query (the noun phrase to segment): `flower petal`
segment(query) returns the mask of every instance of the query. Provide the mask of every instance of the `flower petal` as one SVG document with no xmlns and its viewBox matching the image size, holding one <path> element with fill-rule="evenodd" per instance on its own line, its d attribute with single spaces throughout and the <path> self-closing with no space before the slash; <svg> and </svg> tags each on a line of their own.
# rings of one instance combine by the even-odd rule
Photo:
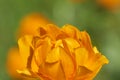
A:
<svg viewBox="0 0 120 80">
<path fill-rule="evenodd" d="M 59 60 L 60 60 L 59 48 L 57 47 L 53 49 L 50 51 L 50 54 L 49 52 L 46 58 L 46 62 L 49 63 L 53 63 L 58 61 Z"/>
<path fill-rule="evenodd" d="M 76 48 L 80 47 L 80 45 L 75 39 L 71 38 L 67 38 L 63 40 L 63 44 L 66 50 L 67 49 L 67 47 L 71 54 L 72 53 L 73 53 Z"/>
<path fill-rule="evenodd" d="M 33 73 L 38 73 L 39 67 L 37 64 L 37 60 L 36 62 L 34 55 L 35 56 L 34 54 L 32 59 L 31 66 L 31 71 L 35 72 Z"/>
<path fill-rule="evenodd" d="M 76 33 L 79 32 L 74 26 L 67 24 L 68 25 L 64 25 L 61 30 L 66 33 L 69 37 L 75 38 L 76 37 Z"/>
<path fill-rule="evenodd" d="M 86 49 L 84 48 L 78 48 L 76 49 L 75 50 L 75 55 L 77 66 L 84 66 L 88 59 L 88 53 Z"/>
<path fill-rule="evenodd" d="M 35 49 L 34 56 L 35 54 L 35 60 L 37 61 L 37 65 L 40 66 L 44 61 L 45 63 L 46 57 L 48 53 L 51 49 L 52 45 L 50 39 L 51 38 L 47 38 L 43 40 L 40 40 L 39 47 Z"/>
<path fill-rule="evenodd" d="M 92 71 L 93 71 L 100 67 L 104 64 L 107 64 L 108 63 L 108 59 L 104 56 L 99 53 L 98 53 L 94 55 L 90 58 L 89 59 L 87 63 L 86 62 L 86 67 L 90 69 Z"/>
<path fill-rule="evenodd" d="M 77 70 L 76 77 L 76 79 L 74 80 L 92 80 L 88 78 L 89 76 L 92 72 L 93 71 L 91 71 L 85 67 L 83 66 L 79 66 Z"/>
<path fill-rule="evenodd" d="M 32 36 L 25 36 L 21 38 L 18 40 L 18 43 L 19 47 L 20 55 L 23 61 L 24 67 L 27 67 L 28 59 L 30 55 L 30 47 L 32 46 L 31 41 L 32 43 Z"/>
<path fill-rule="evenodd" d="M 85 31 L 84 31 L 80 33 L 81 38 L 81 42 L 84 46 L 87 50 L 88 48 L 88 50 L 90 53 L 91 55 L 93 53 L 92 44 L 91 45 L 91 40 L 88 33 Z"/>
<path fill-rule="evenodd" d="M 39 31 L 38 33 L 40 34 L 41 37 L 41 34 L 43 34 L 44 31 L 44 34 L 46 34 L 48 37 L 50 37 L 52 40 L 56 40 L 57 35 L 60 33 L 60 29 L 56 25 L 53 25 L 53 24 L 49 24 L 45 26 L 40 26 Z M 43 36 L 43 35 L 42 35 Z M 45 36 L 45 35 L 44 36 Z"/>
<path fill-rule="evenodd" d="M 74 77 L 73 72 L 74 74 L 75 68 L 75 64 L 74 66 L 73 60 L 72 60 L 70 55 L 67 54 L 69 53 L 66 53 L 64 49 L 60 47 L 59 50 L 60 48 L 60 55 L 61 57 L 60 58 L 63 70 L 64 70 L 64 75 L 65 73 L 66 80 L 72 80 Z"/>
<path fill-rule="evenodd" d="M 27 69 L 23 69 L 25 70 L 17 70 L 17 71 L 19 74 L 27 76 L 31 76 L 31 74 L 29 70 Z"/>
</svg>

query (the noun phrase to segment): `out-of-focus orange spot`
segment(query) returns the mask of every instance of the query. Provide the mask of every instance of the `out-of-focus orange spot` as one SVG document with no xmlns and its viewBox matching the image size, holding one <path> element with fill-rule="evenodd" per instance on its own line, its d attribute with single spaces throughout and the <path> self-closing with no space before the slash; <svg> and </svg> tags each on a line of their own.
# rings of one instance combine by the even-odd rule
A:
<svg viewBox="0 0 120 80">
<path fill-rule="evenodd" d="M 34 35 L 36 33 L 36 29 L 41 26 L 45 26 L 44 25 L 52 23 L 51 21 L 50 21 L 44 16 L 38 13 L 34 13 L 30 14 L 23 18 L 20 24 L 20 28 L 18 30 L 18 37 L 20 37 L 24 35 L 32 35 L 30 34 Z"/>
<path fill-rule="evenodd" d="M 18 74 L 16 70 L 19 69 L 23 69 L 23 65 L 19 54 L 18 48 L 14 47 L 10 49 L 8 53 L 7 60 L 7 69 L 9 74 L 14 78 L 21 78 L 23 77 L 19 74 Z"/>
<path fill-rule="evenodd" d="M 104 7 L 111 10 L 115 9 L 120 8 L 120 0 L 97 0 L 98 3 Z"/>
</svg>

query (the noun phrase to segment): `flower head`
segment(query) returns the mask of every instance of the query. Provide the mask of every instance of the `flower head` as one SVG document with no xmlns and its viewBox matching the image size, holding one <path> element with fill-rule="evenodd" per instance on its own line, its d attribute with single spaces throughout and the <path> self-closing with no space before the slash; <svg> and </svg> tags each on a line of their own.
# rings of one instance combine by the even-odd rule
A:
<svg viewBox="0 0 120 80">
<path fill-rule="evenodd" d="M 21 57 L 23 61 L 24 69 L 21 69 L 17 70 L 17 72 L 23 75 L 25 75 L 29 77 L 37 77 L 43 80 L 92 80 L 99 71 L 101 69 L 102 65 L 108 63 L 108 62 L 107 58 L 100 53 L 97 49 L 97 48 L 92 46 L 90 38 L 87 32 L 85 31 L 79 31 L 78 29 L 71 25 L 66 25 L 61 28 L 59 28 L 56 26 L 52 24 L 49 24 L 45 26 L 41 26 L 37 29 L 37 33 L 32 35 L 26 35 L 22 37 L 18 40 L 19 48 Z"/>
</svg>

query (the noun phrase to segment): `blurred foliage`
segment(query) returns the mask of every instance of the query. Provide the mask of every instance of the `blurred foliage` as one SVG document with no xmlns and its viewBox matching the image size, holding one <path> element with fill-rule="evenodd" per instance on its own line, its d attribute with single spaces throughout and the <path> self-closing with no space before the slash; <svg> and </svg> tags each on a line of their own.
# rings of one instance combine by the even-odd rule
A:
<svg viewBox="0 0 120 80">
<path fill-rule="evenodd" d="M 0 0 L 0 80 L 10 80 L 10 77 L 7 72 L 6 65 L 7 53 L 9 49 L 10 48 L 15 45 L 17 46 L 16 35 L 16 30 L 18 29 L 20 21 L 24 16 L 30 13 L 37 12 L 42 14 L 46 16 L 47 17 L 57 25 L 59 26 L 63 26 L 65 24 L 70 24 L 76 26 L 81 30 L 86 30 L 90 35 L 92 39 L 92 43 L 97 46 L 100 51 L 109 59 L 110 63 L 107 65 L 105 65 L 97 76 L 95 80 L 120 80 L 120 75 L 119 77 L 120 71 L 120 66 L 119 61 L 120 53 L 119 55 L 120 49 L 120 35 L 119 37 L 120 31 L 120 9 L 109 9 L 103 6 L 96 2 L 96 0 L 89 0 L 81 1 L 81 0 L 76 2 L 72 0 Z"/>
</svg>

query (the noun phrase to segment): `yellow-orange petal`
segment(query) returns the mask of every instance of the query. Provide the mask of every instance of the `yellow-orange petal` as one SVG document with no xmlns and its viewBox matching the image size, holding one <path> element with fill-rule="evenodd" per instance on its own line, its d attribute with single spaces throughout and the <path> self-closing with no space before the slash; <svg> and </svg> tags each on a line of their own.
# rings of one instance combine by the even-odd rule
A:
<svg viewBox="0 0 120 80">
<path fill-rule="evenodd" d="M 37 32 L 41 35 L 40 36 L 47 34 L 47 36 L 49 36 L 52 40 L 56 40 L 56 38 L 57 36 L 60 31 L 60 30 L 56 25 L 52 24 L 49 24 L 45 26 L 40 26 L 39 28 L 39 32 Z"/>
<path fill-rule="evenodd" d="M 88 55 L 89 55 L 87 50 L 84 48 L 80 48 L 80 47 L 76 49 L 75 50 L 75 57 L 77 65 L 78 66 L 85 66 L 85 62 L 86 63 L 88 59 Z"/>
<path fill-rule="evenodd" d="M 45 63 L 44 62 L 43 66 L 39 67 L 43 70 L 39 70 L 41 71 L 44 70 L 42 71 L 48 75 L 48 76 L 52 78 L 52 80 L 65 80 L 65 75 L 62 67 L 61 66 L 60 55 L 60 51 L 59 47 L 55 47 L 52 51 L 49 52 L 51 53 L 48 53 Z"/>
<path fill-rule="evenodd" d="M 109 62 L 107 58 L 103 55 L 99 54 L 101 53 L 97 53 L 90 58 L 89 59 L 87 63 L 86 62 L 86 67 L 92 71 L 94 71 L 103 65 L 108 63 Z"/>
<path fill-rule="evenodd" d="M 61 66 L 60 61 L 58 61 L 54 63 L 45 63 L 39 67 L 39 73 L 38 73 L 40 77 L 40 79 L 47 80 L 65 80 L 65 77 L 63 69 Z"/>
<path fill-rule="evenodd" d="M 66 25 L 62 27 L 62 31 L 66 33 L 69 37 L 71 37 L 75 39 L 79 42 L 80 46 L 85 47 L 87 48 L 85 49 L 87 49 L 91 52 L 93 52 L 92 47 L 91 40 L 88 33 L 85 31 L 79 31 L 78 29 L 71 25 Z"/>
<path fill-rule="evenodd" d="M 30 52 L 33 52 L 31 50 L 32 46 L 31 42 L 32 44 L 32 41 L 33 37 L 31 36 L 27 36 L 27 35 L 23 37 L 21 37 L 18 41 L 19 49 L 20 55 L 22 59 L 24 66 L 25 67 L 29 66 L 28 61 L 29 58 L 31 54 L 34 54 Z"/>
<path fill-rule="evenodd" d="M 93 80 L 88 78 L 89 74 L 91 74 L 93 72 L 91 71 L 84 66 L 78 66 L 77 72 L 76 75 L 75 80 Z"/>
<path fill-rule="evenodd" d="M 89 52 L 91 55 L 93 52 L 91 40 L 89 35 L 86 31 L 82 31 L 81 33 L 80 31 L 81 40 L 80 40 L 82 44 L 83 46 L 84 44 L 84 46 Z"/>
<path fill-rule="evenodd" d="M 46 62 L 49 63 L 54 63 L 58 61 L 59 60 L 60 60 L 59 48 L 58 47 L 53 49 L 52 49 L 48 54 L 46 58 Z"/>
<path fill-rule="evenodd" d="M 31 71 L 36 74 L 37 72 L 38 74 L 39 67 L 35 58 L 35 55 L 33 55 L 31 63 Z"/>
<path fill-rule="evenodd" d="M 35 49 L 34 53 L 35 59 L 37 63 L 38 67 L 39 66 L 44 62 L 45 62 L 46 57 L 48 53 L 49 52 L 50 52 L 52 45 L 50 39 L 51 38 L 46 37 L 48 38 L 43 39 L 45 40 L 40 40 L 40 44 L 38 48 Z"/>
<path fill-rule="evenodd" d="M 94 54 L 95 53 L 100 53 L 96 47 L 93 47 Z"/>
<path fill-rule="evenodd" d="M 19 70 L 20 69 L 16 70 L 19 74 L 26 76 L 32 76 L 32 75 L 28 69 L 23 69 Z"/>
<path fill-rule="evenodd" d="M 60 55 L 61 65 L 64 71 L 64 73 L 66 80 L 70 80 L 74 79 L 75 74 L 74 76 L 75 69 L 75 65 L 74 62 L 71 58 L 73 57 L 68 54 L 70 53 L 65 52 L 65 50 L 64 49 L 60 47 L 59 49 L 60 51 Z"/>
<path fill-rule="evenodd" d="M 61 29 L 64 33 L 66 33 L 69 37 L 76 38 L 77 34 L 79 33 L 78 29 L 71 25 L 67 24 L 68 25 L 64 25 Z"/>
<path fill-rule="evenodd" d="M 80 45 L 75 39 L 71 38 L 67 38 L 63 40 L 66 42 L 66 43 L 70 51 L 71 50 L 72 50 L 76 48 L 80 47 Z"/>
</svg>

